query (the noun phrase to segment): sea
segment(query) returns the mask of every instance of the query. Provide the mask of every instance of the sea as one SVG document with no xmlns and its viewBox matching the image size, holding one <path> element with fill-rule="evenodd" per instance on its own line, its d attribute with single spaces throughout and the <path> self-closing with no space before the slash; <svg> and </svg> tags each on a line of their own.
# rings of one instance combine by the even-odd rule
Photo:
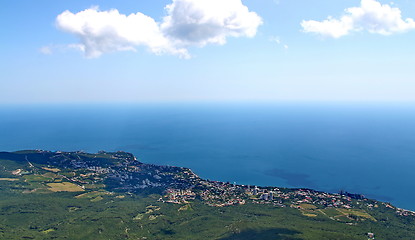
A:
<svg viewBox="0 0 415 240">
<path fill-rule="evenodd" d="M 0 105 L 0 151 L 13 151 L 27 149 L 40 149 L 54 151 L 125 151 L 133 153 L 141 162 L 156 164 L 189 167 L 202 178 L 254 186 L 272 186 L 314 189 L 329 192 L 345 191 L 362 194 L 370 198 L 388 202 L 405 209 L 415 210 L 415 104 L 393 103 L 246 103 L 169 103 L 125 104 L 62 104 Z"/>
</svg>

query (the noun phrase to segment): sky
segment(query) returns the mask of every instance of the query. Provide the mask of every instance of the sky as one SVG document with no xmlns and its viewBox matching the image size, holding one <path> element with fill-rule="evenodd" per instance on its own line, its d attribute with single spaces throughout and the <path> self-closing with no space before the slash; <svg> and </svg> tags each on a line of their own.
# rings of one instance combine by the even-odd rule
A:
<svg viewBox="0 0 415 240">
<path fill-rule="evenodd" d="M 42 1 L 15 0 L 3 2 L 0 11 L 0 26 L 2 30 L 0 49 L 0 103 L 8 104 L 47 103 L 84 103 L 246 101 L 296 101 L 415 102 L 415 0 L 386 1 L 382 0 L 154 0 L 126 0 L 114 1 L 100 0 Z"/>
</svg>

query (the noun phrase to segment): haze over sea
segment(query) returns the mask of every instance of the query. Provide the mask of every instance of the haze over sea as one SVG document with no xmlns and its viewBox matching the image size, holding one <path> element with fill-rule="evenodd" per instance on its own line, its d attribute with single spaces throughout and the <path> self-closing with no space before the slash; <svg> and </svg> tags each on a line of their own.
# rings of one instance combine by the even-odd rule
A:
<svg viewBox="0 0 415 240">
<path fill-rule="evenodd" d="M 263 186 L 302 187 L 331 192 L 342 190 L 363 194 L 368 197 L 391 202 L 399 207 L 415 210 L 415 106 L 407 104 L 325 104 L 281 103 L 277 104 L 253 103 L 225 104 L 219 103 L 201 104 L 72 105 L 64 105 L 0 106 L 0 151 L 12 151 L 26 149 L 36 149 L 72 151 L 81 150 L 89 152 L 122 150 L 133 153 L 143 162 L 192 168 L 201 177 L 216 180 Z"/>
</svg>

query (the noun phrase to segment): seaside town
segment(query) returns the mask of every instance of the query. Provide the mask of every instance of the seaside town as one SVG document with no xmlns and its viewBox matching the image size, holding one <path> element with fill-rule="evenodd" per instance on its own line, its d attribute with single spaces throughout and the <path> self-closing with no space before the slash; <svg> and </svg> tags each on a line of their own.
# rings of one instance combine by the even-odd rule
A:
<svg viewBox="0 0 415 240">
<path fill-rule="evenodd" d="M 15 155 L 22 161 L 27 163 L 27 169 L 15 169 L 11 174 L 18 176 L 33 174 L 39 176 L 45 176 L 67 182 L 66 187 L 70 184 L 81 189 L 88 189 L 92 186 L 105 186 L 105 189 L 115 192 L 122 192 L 131 194 L 150 193 L 156 193 L 161 196 L 158 201 L 175 204 L 187 204 L 197 200 L 214 207 L 223 207 L 235 205 L 254 204 L 263 204 L 283 208 L 288 207 L 298 209 L 305 215 L 312 216 L 316 214 L 312 211 L 319 209 L 326 209 L 331 208 L 347 210 L 354 209 L 364 209 L 368 211 L 375 208 L 383 207 L 393 210 L 398 216 L 415 216 L 415 212 L 394 207 L 390 204 L 368 199 L 359 194 L 353 194 L 341 191 L 337 193 L 329 193 L 306 189 L 296 189 L 272 187 L 264 187 L 234 184 L 227 182 L 212 181 L 203 179 L 198 176 L 191 170 L 187 168 L 147 164 L 139 162 L 132 154 L 124 152 L 109 153 L 101 151 L 97 154 L 89 154 L 82 152 L 53 152 L 37 150 L 31 152 Z M 31 189 L 35 191 L 40 189 Z"/>
</svg>

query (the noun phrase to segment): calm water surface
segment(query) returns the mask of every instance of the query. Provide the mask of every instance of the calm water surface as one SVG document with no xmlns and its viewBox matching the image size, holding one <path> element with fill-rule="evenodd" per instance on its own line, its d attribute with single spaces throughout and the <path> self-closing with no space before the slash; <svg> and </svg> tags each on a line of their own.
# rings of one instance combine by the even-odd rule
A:
<svg viewBox="0 0 415 240">
<path fill-rule="evenodd" d="M 242 184 L 296 187 L 307 187 L 325 191 L 336 192 L 341 189 L 385 201 L 389 201 L 400 207 L 415 210 L 415 105 L 292 104 L 152 104 L 148 105 L 110 105 L 0 106 L 0 151 L 9 151 L 28 149 L 36 149 L 96 152 L 100 150 L 113 151 L 123 150 L 134 153 L 142 162 L 190 167 L 202 177 L 217 180 L 235 182 Z"/>
</svg>

